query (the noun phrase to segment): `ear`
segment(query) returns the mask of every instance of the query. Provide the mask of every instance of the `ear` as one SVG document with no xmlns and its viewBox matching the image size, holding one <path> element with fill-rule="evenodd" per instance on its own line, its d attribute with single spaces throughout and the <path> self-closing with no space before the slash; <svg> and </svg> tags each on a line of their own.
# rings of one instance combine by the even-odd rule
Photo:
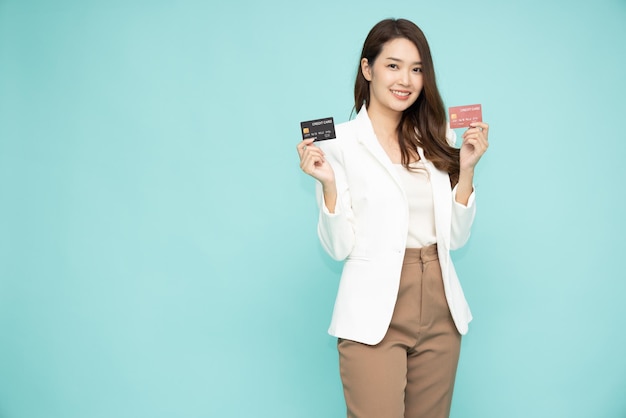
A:
<svg viewBox="0 0 626 418">
<path fill-rule="evenodd" d="M 367 58 L 362 58 L 361 63 L 361 71 L 363 75 L 366 80 L 371 82 L 372 78 L 372 70 L 370 66 Z"/>
</svg>

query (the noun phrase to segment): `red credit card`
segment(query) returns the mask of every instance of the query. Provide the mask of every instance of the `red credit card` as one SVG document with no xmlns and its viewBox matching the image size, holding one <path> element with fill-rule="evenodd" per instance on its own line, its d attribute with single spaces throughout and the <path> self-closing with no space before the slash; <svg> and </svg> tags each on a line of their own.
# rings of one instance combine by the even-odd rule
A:
<svg viewBox="0 0 626 418">
<path fill-rule="evenodd" d="M 482 108 L 480 104 L 473 104 L 475 105 L 458 106 L 449 108 L 449 119 L 451 129 L 469 127 L 470 123 L 482 121 Z"/>
</svg>

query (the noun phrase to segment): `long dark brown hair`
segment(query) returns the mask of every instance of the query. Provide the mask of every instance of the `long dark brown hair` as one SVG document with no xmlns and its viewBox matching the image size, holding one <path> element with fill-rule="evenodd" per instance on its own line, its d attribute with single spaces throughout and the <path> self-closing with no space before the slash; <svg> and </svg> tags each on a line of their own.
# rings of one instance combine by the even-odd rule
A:
<svg viewBox="0 0 626 418">
<path fill-rule="evenodd" d="M 417 156 L 417 146 L 423 147 L 425 157 L 439 169 L 449 173 L 452 187 L 457 184 L 459 176 L 459 150 L 449 145 L 446 138 L 446 115 L 444 105 L 436 84 L 434 67 L 430 50 L 427 40 L 421 29 L 412 22 L 405 19 L 386 19 L 376 24 L 369 33 L 364 43 L 357 71 L 354 93 L 355 103 L 354 111 L 358 111 L 364 102 L 369 109 L 370 93 L 370 85 L 363 75 L 360 63 L 363 58 L 367 59 L 371 68 L 386 42 L 399 38 L 405 38 L 412 42 L 418 49 L 422 64 L 423 88 L 415 103 L 404 111 L 397 132 L 402 158 L 402 165 L 408 169 L 411 159 Z"/>
</svg>

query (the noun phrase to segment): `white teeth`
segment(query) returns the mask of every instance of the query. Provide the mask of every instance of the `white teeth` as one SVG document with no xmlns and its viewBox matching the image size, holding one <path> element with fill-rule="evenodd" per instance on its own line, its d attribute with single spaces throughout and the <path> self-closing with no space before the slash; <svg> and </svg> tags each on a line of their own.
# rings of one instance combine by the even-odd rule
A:
<svg viewBox="0 0 626 418">
<path fill-rule="evenodd" d="M 392 93 L 397 95 L 400 96 L 407 96 L 411 93 L 407 92 L 403 92 L 392 90 Z"/>
</svg>

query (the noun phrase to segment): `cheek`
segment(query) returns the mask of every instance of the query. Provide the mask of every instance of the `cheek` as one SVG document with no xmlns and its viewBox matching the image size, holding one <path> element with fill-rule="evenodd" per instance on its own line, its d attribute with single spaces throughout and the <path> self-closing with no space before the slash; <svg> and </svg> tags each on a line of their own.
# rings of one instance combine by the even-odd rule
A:
<svg viewBox="0 0 626 418">
<path fill-rule="evenodd" d="M 377 78 L 376 81 L 371 84 L 371 88 L 372 86 L 374 90 L 378 92 L 382 92 L 388 88 L 388 80 L 387 80 L 383 78 Z"/>
</svg>

